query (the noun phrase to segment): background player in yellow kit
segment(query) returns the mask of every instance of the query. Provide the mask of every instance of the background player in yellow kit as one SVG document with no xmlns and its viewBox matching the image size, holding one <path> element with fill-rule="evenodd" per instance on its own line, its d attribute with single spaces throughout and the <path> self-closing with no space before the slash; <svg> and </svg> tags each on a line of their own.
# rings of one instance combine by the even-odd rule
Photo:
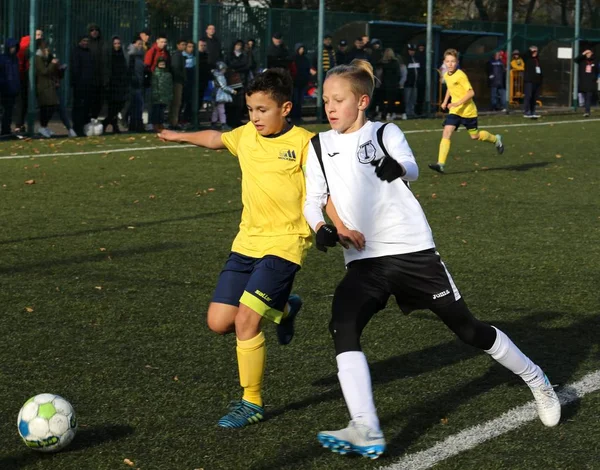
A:
<svg viewBox="0 0 600 470">
<path fill-rule="evenodd" d="M 443 135 L 440 143 L 438 161 L 434 164 L 429 164 L 429 168 L 443 174 L 450 147 L 450 140 L 454 131 L 461 125 L 465 126 L 473 140 L 478 140 L 494 144 L 499 154 L 505 152 L 500 134 L 494 135 L 484 130 L 478 129 L 477 109 L 473 100 L 474 92 L 467 76 L 462 70 L 457 70 L 458 60 L 458 52 L 454 49 L 449 49 L 444 52 L 444 64 L 447 70 L 443 77 L 447 86 L 447 91 L 441 109 L 449 108 L 449 113 L 443 123 Z"/>
</svg>

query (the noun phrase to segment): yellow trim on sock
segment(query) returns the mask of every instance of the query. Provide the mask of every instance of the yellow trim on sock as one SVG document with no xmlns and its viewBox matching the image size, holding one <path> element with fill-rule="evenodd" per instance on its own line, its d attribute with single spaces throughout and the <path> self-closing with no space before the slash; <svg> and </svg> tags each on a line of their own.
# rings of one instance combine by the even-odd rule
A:
<svg viewBox="0 0 600 470">
<path fill-rule="evenodd" d="M 237 354 L 240 384 L 244 390 L 243 399 L 249 402 L 262 407 L 263 405 L 261 393 L 266 360 L 266 353 L 265 338 L 262 331 L 256 336 L 248 340 L 237 340 L 237 346 L 236 350 Z"/>
<path fill-rule="evenodd" d="M 440 142 L 439 151 L 438 162 L 440 165 L 444 165 L 447 159 L 449 153 L 450 147 L 451 144 L 450 139 L 442 138 Z"/>
<path fill-rule="evenodd" d="M 284 312 L 282 312 L 271 307 L 254 295 L 246 291 L 244 291 L 240 299 L 240 303 L 245 305 L 256 312 L 263 317 L 268 319 L 272 321 L 277 324 L 279 324 L 284 316 Z"/>
<path fill-rule="evenodd" d="M 496 143 L 497 139 L 495 135 L 491 134 L 487 131 L 483 130 L 480 130 L 478 140 L 492 143 Z"/>
</svg>

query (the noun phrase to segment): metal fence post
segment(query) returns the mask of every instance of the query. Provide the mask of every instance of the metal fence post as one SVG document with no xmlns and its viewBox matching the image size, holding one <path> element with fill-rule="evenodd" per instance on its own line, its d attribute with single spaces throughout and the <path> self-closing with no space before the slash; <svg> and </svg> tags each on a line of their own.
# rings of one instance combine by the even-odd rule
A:
<svg viewBox="0 0 600 470">
<path fill-rule="evenodd" d="M 323 64 L 323 39 L 324 33 L 325 11 L 325 0 L 320 0 L 319 3 L 318 30 L 318 49 L 317 47 L 318 54 L 317 58 L 318 74 L 317 103 L 317 122 L 320 123 L 323 121 L 323 101 L 322 97 L 323 91 L 323 81 L 324 77 Z M 303 97 L 299 98 L 303 100 Z"/>
<path fill-rule="evenodd" d="M 140 18 L 139 21 L 140 21 L 139 26 L 140 31 L 146 28 L 146 0 L 139 0 L 138 6 L 139 8 L 139 13 L 138 13 Z"/>
<path fill-rule="evenodd" d="M 64 50 L 63 57 L 65 66 L 70 64 L 72 30 L 72 0 L 66 0 L 65 4 L 66 10 L 66 22 L 64 42 Z M 62 91 L 63 95 L 63 100 L 65 104 L 65 107 L 68 106 L 70 87 L 70 75 L 69 68 L 67 68 L 63 81 Z"/>
<path fill-rule="evenodd" d="M 511 67 L 512 50 L 513 8 L 513 0 L 508 1 L 507 35 L 506 50 L 507 48 L 506 55 L 507 61 L 506 68 L 505 91 L 506 114 L 510 114 L 510 104 L 511 98 L 510 94 L 511 86 L 511 73 L 510 75 Z"/>
<path fill-rule="evenodd" d="M 432 95 L 431 91 L 432 81 L 432 75 L 433 33 L 433 0 L 428 0 L 427 5 L 427 22 L 426 45 L 426 76 L 425 105 L 425 116 L 429 118 L 431 111 L 431 99 Z"/>
<path fill-rule="evenodd" d="M 576 0 L 575 19 L 575 34 L 573 52 L 573 60 L 579 56 L 580 52 L 579 45 L 580 47 L 580 33 L 581 11 L 581 0 Z M 573 105 L 573 109 L 576 110 L 579 102 L 578 98 L 579 80 L 579 64 L 572 60 L 573 68 L 573 88 L 572 93 Z"/>
<path fill-rule="evenodd" d="M 15 0 L 9 0 L 8 11 L 7 19 L 9 28 L 8 37 L 14 38 L 15 30 Z"/>
<path fill-rule="evenodd" d="M 28 102 L 27 125 L 28 134 L 33 136 L 34 130 L 36 106 L 35 81 L 35 54 L 37 19 L 37 0 L 30 0 L 29 31 L 30 38 L 29 57 L 29 81 Z"/>
<path fill-rule="evenodd" d="M 197 49 L 200 37 L 199 33 L 200 13 L 200 0 L 194 0 L 193 21 L 193 32 L 194 52 L 194 56 L 196 60 L 192 100 L 192 107 L 193 111 L 192 120 L 193 129 L 198 129 L 199 125 L 199 110 L 200 106 L 199 87 L 200 70 L 199 69 L 199 54 Z"/>
</svg>

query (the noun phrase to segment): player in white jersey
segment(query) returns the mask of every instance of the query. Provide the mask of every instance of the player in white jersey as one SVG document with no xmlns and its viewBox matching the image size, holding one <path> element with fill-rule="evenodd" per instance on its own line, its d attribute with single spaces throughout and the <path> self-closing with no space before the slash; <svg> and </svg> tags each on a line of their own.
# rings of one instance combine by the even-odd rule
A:
<svg viewBox="0 0 600 470">
<path fill-rule="evenodd" d="M 322 445 L 338 453 L 354 452 L 375 459 L 385 451 L 385 440 L 381 430 L 373 398 L 369 368 L 360 344 L 361 333 L 374 314 L 384 308 L 390 296 L 394 296 L 399 307 L 406 313 L 416 309 L 430 309 L 464 342 L 485 351 L 501 364 L 522 378 L 532 390 L 540 418 L 546 426 L 558 425 L 561 410 L 558 398 L 543 371 L 517 348 L 502 331 L 476 319 L 469 310 L 435 248 L 432 233 L 420 205 L 410 190 L 408 183 L 418 178 L 418 167 L 404 135 L 396 125 L 368 121 L 365 116 L 374 88 L 373 69 L 368 62 L 355 60 L 351 64 L 336 67 L 327 72 L 323 96 L 326 111 L 332 130 L 313 137 L 307 164 L 307 192 L 304 214 L 316 234 L 317 247 L 335 246 L 338 241 L 348 247 L 344 252 L 347 272 L 334 293 L 330 329 L 335 347 L 339 381 L 351 418 L 349 426 L 341 430 L 319 432 L 318 438 Z M 330 198 L 336 210 L 333 219 L 334 225 L 327 225 L 321 212 Z"/>
</svg>

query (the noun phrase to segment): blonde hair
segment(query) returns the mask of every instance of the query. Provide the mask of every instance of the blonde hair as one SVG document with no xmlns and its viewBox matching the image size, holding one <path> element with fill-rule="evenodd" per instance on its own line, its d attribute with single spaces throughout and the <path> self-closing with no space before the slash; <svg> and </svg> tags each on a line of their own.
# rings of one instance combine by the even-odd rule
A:
<svg viewBox="0 0 600 470">
<path fill-rule="evenodd" d="M 396 57 L 393 49 L 392 48 L 389 48 L 385 49 L 382 60 L 383 62 L 387 62 L 391 61 L 396 60 Z"/>
<path fill-rule="evenodd" d="M 444 59 L 449 55 L 455 57 L 457 60 L 458 58 L 458 51 L 455 49 L 447 49 L 444 53 Z"/>
<path fill-rule="evenodd" d="M 372 65 L 368 61 L 360 59 L 354 59 L 350 64 L 337 66 L 331 69 L 327 72 L 326 79 L 332 76 L 339 76 L 348 80 L 350 84 L 353 93 L 357 96 L 368 95 L 371 99 L 375 85 L 375 77 Z"/>
</svg>

